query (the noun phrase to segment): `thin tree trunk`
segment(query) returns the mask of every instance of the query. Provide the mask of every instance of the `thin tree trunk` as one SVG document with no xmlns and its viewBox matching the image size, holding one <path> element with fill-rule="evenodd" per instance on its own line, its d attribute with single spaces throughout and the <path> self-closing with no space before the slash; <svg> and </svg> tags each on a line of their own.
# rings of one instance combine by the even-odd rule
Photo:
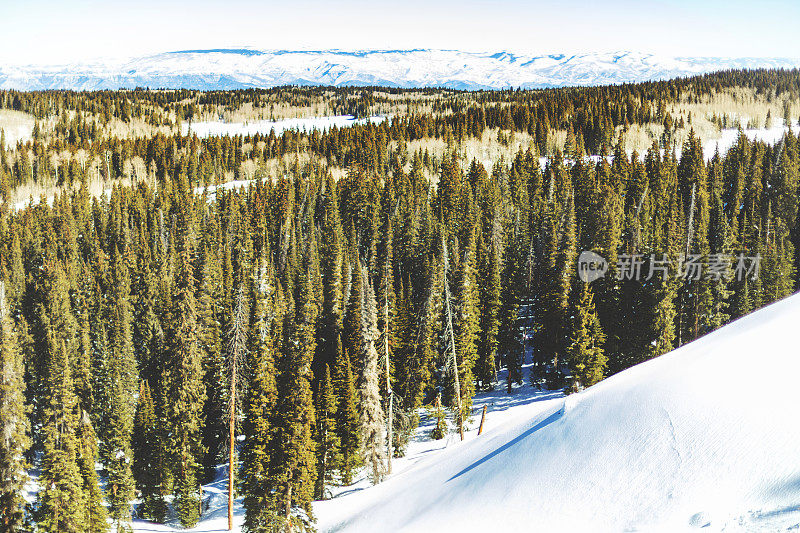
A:
<svg viewBox="0 0 800 533">
<path fill-rule="evenodd" d="M 229 462 L 228 485 L 228 530 L 232 532 L 233 528 L 234 483 L 235 447 L 235 432 L 236 378 L 237 380 L 236 369 L 237 365 L 233 364 L 231 381 L 232 385 L 231 396 L 231 403 L 229 417 Z"/>
<path fill-rule="evenodd" d="M 463 422 L 463 412 L 459 378 L 458 369 L 458 365 L 453 327 L 452 322 L 452 313 L 450 303 L 450 294 L 447 276 L 447 271 L 449 267 L 449 261 L 446 243 L 443 237 L 444 259 L 444 276 L 445 302 L 447 321 L 447 327 L 449 331 L 453 372 L 454 372 L 454 382 L 455 394 L 457 402 L 459 431 L 460 439 L 464 441 Z"/>
<path fill-rule="evenodd" d="M 386 381 L 388 400 L 388 437 L 387 474 L 392 474 L 393 438 L 393 391 L 391 387 L 390 372 L 389 347 L 389 324 L 388 301 L 388 283 L 392 283 L 387 275 L 387 285 L 384 289 L 385 297 L 384 314 L 385 334 L 384 332 L 385 345 Z M 385 268 L 388 270 L 388 260 Z"/>
<path fill-rule="evenodd" d="M 287 491 L 287 497 L 285 509 L 286 533 L 292 533 L 291 512 L 292 485 L 289 485 Z"/>
<path fill-rule="evenodd" d="M 246 349 L 246 340 L 244 328 L 245 323 L 244 294 L 243 284 L 240 283 L 235 306 L 230 342 L 230 356 L 229 360 L 230 380 L 229 419 L 229 457 L 228 480 L 228 531 L 233 530 L 234 486 L 235 456 L 235 439 L 237 404 L 237 395 L 238 367 Z"/>
<path fill-rule="evenodd" d="M 478 435 L 481 435 L 484 425 L 487 410 L 487 406 L 485 405 L 484 405 L 482 411 L 482 415 L 478 433 Z"/>
</svg>

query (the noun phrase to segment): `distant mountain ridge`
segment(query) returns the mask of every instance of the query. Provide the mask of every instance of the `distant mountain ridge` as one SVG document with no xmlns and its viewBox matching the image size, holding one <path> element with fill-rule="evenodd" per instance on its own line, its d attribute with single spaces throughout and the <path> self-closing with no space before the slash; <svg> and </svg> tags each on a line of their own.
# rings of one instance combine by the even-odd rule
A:
<svg viewBox="0 0 800 533">
<path fill-rule="evenodd" d="M 465 90 L 603 85 L 673 78 L 727 69 L 754 68 L 800 68 L 800 58 L 743 58 L 675 57 L 633 52 L 533 55 L 508 52 L 484 53 L 431 49 L 350 51 L 332 50 L 296 51 L 219 48 L 203 50 L 180 50 L 126 60 L 109 60 L 63 65 L 0 66 L 0 88 L 26 90 L 66 89 L 93 90 L 145 87 L 154 88 L 185 88 L 207 90 L 238 89 L 287 85 L 365 86 L 373 85 L 405 88 L 442 87 Z"/>
</svg>

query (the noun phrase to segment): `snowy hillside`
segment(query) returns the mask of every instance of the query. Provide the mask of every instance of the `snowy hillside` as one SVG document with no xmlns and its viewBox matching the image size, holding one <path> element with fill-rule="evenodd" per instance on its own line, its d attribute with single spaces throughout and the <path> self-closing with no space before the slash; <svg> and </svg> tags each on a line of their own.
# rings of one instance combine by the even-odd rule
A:
<svg viewBox="0 0 800 533">
<path fill-rule="evenodd" d="M 62 89 L 88 90 L 143 87 L 162 88 L 230 89 L 287 85 L 318 85 L 351 86 L 375 85 L 401 87 L 446 87 L 460 89 L 498 89 L 512 86 L 525 88 L 609 84 L 671 78 L 731 68 L 754 68 L 761 67 L 788 68 L 800 66 L 800 58 L 727 58 L 673 57 L 631 52 L 540 55 L 504 53 L 476 53 L 453 50 L 386 50 L 349 52 L 336 50 L 316 51 L 263 51 L 246 49 L 180 50 L 179 51 L 126 60 L 112 60 L 70 65 L 0 65 L 0 88 L 25 90 Z"/>
<path fill-rule="evenodd" d="M 474 422 L 463 443 L 453 434 L 447 440 L 431 441 L 428 437 L 430 426 L 419 428 L 406 457 L 394 461 L 394 475 L 374 488 L 364 479 L 336 491 L 339 496 L 315 504 L 319 533 L 348 532 L 389 532 L 469 531 L 666 531 L 778 531 L 800 528 L 800 421 L 797 391 L 790 381 L 800 370 L 797 347 L 800 342 L 800 294 L 761 310 L 682 348 L 621 373 L 575 396 L 536 391 L 526 384 L 508 396 L 502 388 L 476 397 Z M 223 481 L 207 486 L 207 510 L 195 533 L 225 530 Z M 181 530 L 139 521 L 134 524 L 135 532 Z M 485 429 L 479 437 L 476 428 L 483 404 L 489 406 Z M 237 501 L 236 532 L 243 518 L 241 504 Z"/>
<path fill-rule="evenodd" d="M 371 532 L 378 523 L 383 531 L 678 531 L 706 527 L 705 531 L 776 531 L 800 526 L 800 425 L 797 390 L 788 379 L 800 371 L 797 348 L 800 337 L 800 296 L 795 296 L 753 314 L 676 351 L 616 375 L 581 394 L 514 407 L 512 418 L 496 426 L 488 416 L 490 430 L 479 437 L 470 434 L 466 442 L 420 459 L 416 464 L 380 485 L 315 505 L 321 532 Z"/>
</svg>

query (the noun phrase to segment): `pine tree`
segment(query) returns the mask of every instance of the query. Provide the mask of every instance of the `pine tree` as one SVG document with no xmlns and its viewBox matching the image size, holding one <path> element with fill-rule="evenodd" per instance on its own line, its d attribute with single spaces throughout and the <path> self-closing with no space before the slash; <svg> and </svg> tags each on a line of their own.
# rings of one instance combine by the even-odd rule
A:
<svg viewBox="0 0 800 533">
<path fill-rule="evenodd" d="M 24 484 L 27 480 L 25 454 L 30 444 L 28 415 L 25 403 L 25 387 L 22 354 L 18 343 L 6 297 L 6 283 L 0 280 L 0 433 L 3 437 L 0 441 L 0 527 L 3 532 L 13 533 L 23 531 L 25 518 L 25 501 L 23 497 Z"/>
<path fill-rule="evenodd" d="M 213 243 L 205 243 L 200 262 L 200 280 L 197 298 L 197 315 L 199 339 L 202 352 L 204 375 L 204 382 L 207 398 L 204 404 L 203 417 L 204 422 L 203 433 L 203 468 L 206 480 L 214 477 L 217 464 L 223 461 L 227 430 L 226 421 L 228 394 L 225 357 L 223 350 L 223 339 L 221 317 L 226 309 L 222 276 Z"/>
<path fill-rule="evenodd" d="M 149 385 L 146 381 L 142 381 L 139 394 L 134 422 L 132 445 L 133 451 L 133 472 L 141 503 L 137 511 L 138 516 L 159 522 L 163 521 L 166 515 L 166 504 L 162 495 L 163 490 L 158 453 L 159 453 L 159 437 L 154 403 Z"/>
<path fill-rule="evenodd" d="M 271 467 L 274 454 L 273 429 L 276 423 L 275 408 L 278 394 L 275 376 L 275 346 L 274 341 L 279 329 L 276 325 L 281 323 L 280 295 L 272 271 L 268 251 L 265 251 L 259 267 L 256 271 L 253 286 L 253 302 L 248 355 L 250 372 L 250 380 L 244 401 L 244 416 L 243 431 L 245 438 L 241 455 L 241 489 L 244 495 L 243 504 L 245 509 L 244 530 L 251 533 L 264 533 L 274 531 L 277 520 L 271 473 Z"/>
<path fill-rule="evenodd" d="M 190 244 L 184 241 L 178 256 L 178 268 L 176 274 L 176 293 L 174 297 L 171 320 L 172 325 L 167 340 L 172 361 L 168 395 L 170 408 L 171 444 L 173 474 L 176 480 L 175 497 L 180 523 L 185 527 L 193 527 L 200 518 L 200 488 L 198 476 L 202 451 L 201 438 L 203 405 L 206 398 L 203 382 L 202 356 L 200 352 L 194 290 L 195 281 L 190 255 Z"/>
<path fill-rule="evenodd" d="M 354 378 L 350 361 L 349 354 L 339 346 L 337 353 L 336 380 L 335 387 L 338 400 L 336 420 L 341 452 L 342 456 L 340 471 L 343 484 L 350 484 L 355 470 L 361 463 L 358 452 L 360 447 L 358 409 L 357 411 L 357 397 Z"/>
<path fill-rule="evenodd" d="M 589 283 L 577 282 L 581 285 L 575 289 L 580 294 L 574 307 L 571 340 L 566 356 L 572 372 L 572 391 L 579 390 L 584 387 L 588 387 L 602 380 L 605 372 L 606 360 L 602 346 L 605 339 L 594 305 L 593 296 L 589 287 Z"/>
<path fill-rule="evenodd" d="M 98 440 L 97 435 L 92 425 L 90 415 L 85 411 L 81 410 L 79 425 L 77 433 L 78 441 L 78 461 L 83 480 L 83 488 L 86 495 L 86 517 L 85 532 L 90 533 L 105 533 L 108 528 L 106 508 L 103 501 L 103 493 L 99 486 L 99 481 L 95 465 L 98 457 Z"/>
<path fill-rule="evenodd" d="M 372 483 L 380 483 L 386 472 L 386 455 L 385 442 L 386 436 L 385 415 L 381 404 L 378 363 L 379 358 L 375 344 L 379 336 L 377 325 L 377 312 L 374 292 L 365 267 L 361 278 L 364 280 L 361 313 L 361 370 L 358 389 L 359 395 L 360 437 L 361 453 L 365 463 L 370 468 Z"/>
<path fill-rule="evenodd" d="M 318 312 L 318 305 L 314 298 L 312 272 L 313 255 L 317 251 L 310 246 L 304 257 L 304 267 L 297 283 L 297 295 L 293 315 L 289 315 L 288 332 L 282 362 L 277 411 L 282 414 L 276 429 L 276 440 L 273 448 L 276 452 L 273 463 L 276 498 L 276 508 L 288 528 L 302 520 L 293 510 L 296 506 L 313 519 L 311 507 L 316 477 L 315 445 L 312 434 L 315 418 L 311 384 L 313 377 L 311 366 L 316 347 L 315 335 Z"/>
<path fill-rule="evenodd" d="M 44 455 L 40 481 L 43 487 L 39 495 L 37 528 L 47 533 L 84 533 L 87 529 L 88 523 L 87 508 L 88 498 L 84 488 L 84 482 L 79 463 L 79 445 L 77 434 L 79 423 L 77 400 L 74 392 L 70 365 L 65 343 L 61 341 L 58 349 L 49 354 L 51 358 L 48 375 L 48 390 L 50 399 L 44 413 L 45 417 L 44 434 Z"/>
<path fill-rule="evenodd" d="M 316 416 L 317 466 L 318 477 L 315 493 L 317 498 L 322 499 L 326 497 L 325 489 L 326 485 L 334 481 L 333 473 L 339 469 L 341 457 L 335 417 L 337 410 L 337 404 L 330 372 L 330 368 L 326 364 L 325 375 L 319 383 L 319 390 L 317 396 Z"/>
<path fill-rule="evenodd" d="M 325 365 L 335 365 L 337 345 L 340 341 L 343 314 L 342 275 L 344 236 L 340 220 L 335 183 L 329 174 L 325 179 L 320 201 L 322 213 L 322 228 L 320 240 L 320 265 L 323 287 L 323 300 L 319 320 L 318 353 L 315 359 L 315 373 L 320 379 Z"/>
<path fill-rule="evenodd" d="M 86 426 L 91 427 L 79 407 L 72 376 L 72 355 L 75 344 L 76 323 L 70 308 L 67 279 L 60 264 L 48 263 L 44 272 L 43 301 L 38 310 L 43 336 L 41 355 L 45 362 L 45 402 L 42 412 L 42 432 L 43 450 L 41 484 L 43 488 L 39 495 L 37 514 L 37 527 L 45 533 L 82 533 L 86 531 L 97 531 L 90 512 L 102 505 L 99 493 L 87 492 L 87 486 L 92 489 L 97 486 L 94 468 L 95 457 L 88 458 L 86 444 L 96 446 L 85 432 Z M 89 471 L 84 467 L 91 466 Z"/>
<path fill-rule="evenodd" d="M 500 326 L 501 290 L 501 261 L 498 247 L 492 238 L 488 248 L 484 242 L 478 249 L 479 257 L 479 270 L 477 279 L 480 286 L 478 293 L 480 316 L 480 334 L 478 340 L 478 357 L 476 365 L 475 375 L 478 382 L 483 389 L 490 389 L 496 378 L 496 363 L 495 358 L 498 346 L 498 334 Z"/>
<path fill-rule="evenodd" d="M 106 416 L 107 421 L 101 454 L 108 480 L 110 515 L 118 532 L 129 529 L 128 524 L 131 518 L 130 504 L 134 496 L 134 481 L 131 469 L 133 456 L 131 445 L 135 407 L 134 393 L 138 379 L 132 340 L 128 271 L 122 253 L 118 250 L 114 257 L 113 277 L 111 285 L 113 297 L 109 320 L 112 326 L 110 339 L 111 355 L 108 365 L 110 388 L 110 409 Z"/>
<path fill-rule="evenodd" d="M 524 291 L 520 264 L 521 260 L 520 242 L 515 231 L 510 237 L 510 244 L 507 249 L 502 278 L 504 282 L 500 293 L 499 326 L 497 339 L 498 349 L 507 367 L 507 391 L 512 392 L 512 383 L 522 383 L 522 349 L 521 334 L 518 324 L 518 316 L 520 300 Z"/>
</svg>

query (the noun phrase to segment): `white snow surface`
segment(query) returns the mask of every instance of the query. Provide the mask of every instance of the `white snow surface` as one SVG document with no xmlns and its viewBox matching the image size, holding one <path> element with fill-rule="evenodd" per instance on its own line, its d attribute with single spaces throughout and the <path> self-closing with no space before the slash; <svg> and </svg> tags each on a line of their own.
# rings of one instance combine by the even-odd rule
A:
<svg viewBox="0 0 800 533">
<path fill-rule="evenodd" d="M 507 395 L 504 386 L 476 397 L 472 426 L 462 443 L 455 434 L 437 442 L 429 440 L 430 420 L 426 418 L 409 445 L 407 457 L 394 460 L 394 474 L 380 485 L 370 486 L 366 478 L 335 491 L 332 499 L 314 503 L 318 532 L 545 531 L 615 532 L 632 531 L 678 532 L 682 531 L 773 532 L 800 528 L 800 420 L 797 389 L 791 382 L 800 370 L 797 347 L 800 340 L 800 294 L 756 312 L 675 351 L 622 372 L 581 393 L 565 397 L 558 393 L 538 391 L 526 384 Z M 209 510 L 194 533 L 226 530 L 223 470 L 217 483 L 207 487 Z M 134 523 L 135 532 L 180 530 L 139 521 Z M 483 404 L 489 408 L 482 436 L 476 430 Z M 241 527 L 242 507 L 237 499 L 235 530 Z"/>
<path fill-rule="evenodd" d="M 383 116 L 376 116 L 358 119 L 350 115 L 339 115 L 335 116 L 325 116 L 287 119 L 275 121 L 260 120 L 245 122 L 234 122 L 208 121 L 185 123 L 181 125 L 182 135 L 194 134 L 199 137 L 247 135 L 268 134 L 272 131 L 279 137 L 284 131 L 293 130 L 304 132 L 309 132 L 313 130 L 325 131 L 335 127 L 341 128 L 369 122 L 378 124 L 387 118 Z"/>
<path fill-rule="evenodd" d="M 320 532 L 437 531 L 685 531 L 703 527 L 707 531 L 776 531 L 800 527 L 800 424 L 797 389 L 790 381 L 800 370 L 797 348 L 800 337 L 800 296 L 794 296 L 744 318 L 679 349 L 614 376 L 581 393 L 561 399 L 523 402 L 500 416 L 490 412 L 485 433 L 421 458 L 382 484 L 315 505 Z"/>
<path fill-rule="evenodd" d="M 340 50 L 307 51 L 238 49 L 207 49 L 178 51 L 125 59 L 108 59 L 65 65 L 0 65 L 0 88 L 26 90 L 61 89 L 88 90 L 144 87 L 157 88 L 187 88 L 213 90 L 299 85 L 418 87 L 445 87 L 457 89 L 499 89 L 511 87 L 527 88 L 611 84 L 673 78 L 732 68 L 791 68 L 800 66 L 800 58 L 758 58 L 676 57 L 629 51 L 606 53 L 555 54 L 545 55 L 520 54 L 504 51 L 495 53 L 429 49 L 344 51 Z"/>
<path fill-rule="evenodd" d="M 704 156 L 707 160 L 711 159 L 714 155 L 716 150 L 719 149 L 720 155 L 724 155 L 737 141 L 739 134 L 739 130 L 735 128 L 721 130 L 719 138 L 706 141 L 703 146 Z M 743 129 L 742 132 L 750 141 L 761 141 L 769 145 L 774 145 L 780 141 L 789 130 L 790 126 L 778 125 L 768 129 L 764 128 L 756 129 Z M 777 119 L 776 122 L 781 124 L 784 119 Z M 797 133 L 797 127 L 795 124 L 793 132 Z"/>
</svg>

